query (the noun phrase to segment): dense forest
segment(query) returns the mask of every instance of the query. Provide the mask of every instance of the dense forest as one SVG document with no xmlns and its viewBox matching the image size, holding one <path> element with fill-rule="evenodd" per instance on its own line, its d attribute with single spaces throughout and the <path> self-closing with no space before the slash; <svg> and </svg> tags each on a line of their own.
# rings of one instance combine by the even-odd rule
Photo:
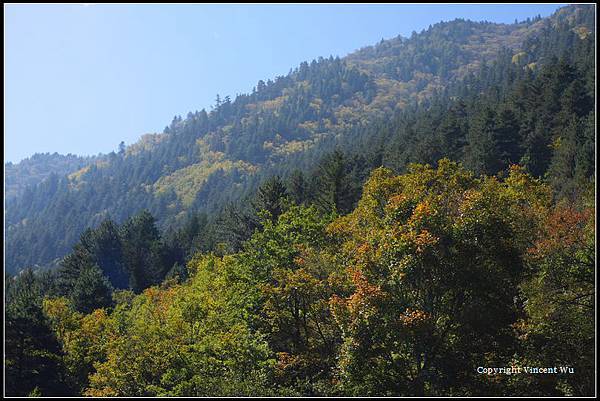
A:
<svg viewBox="0 0 600 401">
<path fill-rule="evenodd" d="M 475 160 L 488 144 L 483 142 L 465 147 L 467 140 L 483 139 L 485 135 L 473 135 L 475 118 L 479 114 L 483 99 L 493 110 L 498 104 L 510 106 L 505 118 L 515 114 L 514 123 L 519 125 L 519 150 L 510 155 L 517 163 L 523 156 L 536 176 L 543 176 L 556 152 L 547 145 L 555 145 L 564 121 L 557 121 L 556 113 L 562 106 L 560 97 L 568 82 L 574 84 L 572 96 L 590 97 L 594 86 L 594 9 L 585 5 L 562 8 L 547 19 L 535 18 L 513 24 L 498 24 L 460 20 L 437 24 L 409 38 L 394 38 L 360 50 L 342 59 L 330 57 L 303 63 L 285 76 L 259 83 L 252 93 L 240 95 L 233 99 L 217 96 L 213 110 L 189 113 L 185 119 L 177 115 L 163 133 L 144 135 L 139 142 L 94 160 L 79 170 L 66 175 L 49 167 L 46 171 L 56 171 L 40 183 L 26 188 L 21 196 L 6 200 L 6 270 L 13 273 L 30 266 L 55 266 L 69 251 L 85 228 L 98 226 L 106 217 L 121 222 L 147 208 L 157 219 L 161 229 L 182 226 L 192 213 L 202 211 L 215 216 L 227 204 L 241 201 L 252 194 L 261 182 L 276 174 L 286 179 L 297 170 L 307 173 L 328 153 L 336 149 L 370 158 L 376 167 L 382 164 L 401 173 L 407 162 L 431 162 L 445 156 L 455 159 L 470 159 L 471 165 L 485 163 Z M 447 108 L 453 108 L 461 123 L 454 148 L 441 144 L 437 128 Z M 563 62 L 564 71 L 551 72 L 548 67 L 555 58 Z M 534 85 L 544 93 L 530 91 L 528 85 Z M 365 148 L 365 140 L 379 141 Z M 543 160 L 532 160 L 536 151 Z M 521 92 L 531 100 L 518 99 Z M 464 107 L 456 102 L 457 97 L 465 102 Z M 588 103 L 578 113 L 587 113 Z M 537 113 L 546 109 L 544 117 Z"/>
<path fill-rule="evenodd" d="M 439 23 L 409 38 L 397 37 L 340 58 L 323 58 L 302 64 L 285 76 L 259 83 L 251 94 L 217 98 L 213 109 L 175 117 L 169 126 L 113 153 L 92 158 L 40 155 L 11 167 L 14 184 L 5 205 L 5 349 L 6 395 L 168 396 L 253 395 L 278 396 L 518 396 L 595 395 L 595 6 L 563 6 L 553 16 L 506 24 L 458 20 Z M 562 367 L 565 374 L 483 374 L 477 369 L 512 366 L 537 368 Z"/>
<path fill-rule="evenodd" d="M 12 198 L 22 196 L 26 188 L 35 186 L 54 174 L 60 176 L 68 175 L 77 171 L 101 157 L 102 156 L 86 157 L 82 157 L 70 154 L 66 155 L 45 153 L 43 154 L 36 154 L 15 164 L 11 162 L 5 164 L 5 197 Z"/>
</svg>

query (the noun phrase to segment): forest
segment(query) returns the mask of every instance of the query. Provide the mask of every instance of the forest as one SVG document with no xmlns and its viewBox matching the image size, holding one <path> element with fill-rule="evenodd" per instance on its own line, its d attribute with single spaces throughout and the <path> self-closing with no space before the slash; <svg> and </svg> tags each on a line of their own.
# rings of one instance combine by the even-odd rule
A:
<svg viewBox="0 0 600 401">
<path fill-rule="evenodd" d="M 595 6 L 565 6 L 549 17 L 505 24 L 458 20 L 440 23 L 408 38 L 398 37 L 361 49 L 342 59 L 330 57 L 303 63 L 286 76 L 258 83 L 253 93 L 216 99 L 215 108 L 175 117 L 162 133 L 143 136 L 138 142 L 97 158 L 38 154 L 24 163 L 10 166 L 11 194 L 5 205 L 5 395 L 18 396 L 591 396 L 595 394 Z M 491 367 L 569 368 L 565 374 L 479 373 Z"/>
</svg>

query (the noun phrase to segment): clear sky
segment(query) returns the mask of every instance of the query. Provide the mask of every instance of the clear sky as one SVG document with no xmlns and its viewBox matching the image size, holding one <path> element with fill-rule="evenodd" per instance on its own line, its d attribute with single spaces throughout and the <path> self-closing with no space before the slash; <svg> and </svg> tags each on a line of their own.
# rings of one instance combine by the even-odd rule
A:
<svg viewBox="0 0 600 401">
<path fill-rule="evenodd" d="M 212 106 L 217 93 L 222 96 L 250 92 L 260 78 L 264 80 L 286 74 L 301 62 L 331 55 L 343 56 L 361 47 L 373 44 L 382 39 L 419 32 L 434 23 L 459 18 L 509 23 L 538 15 L 547 16 L 554 12 L 561 4 L 433 5 L 192 5 L 42 5 L 4 5 L 5 161 L 17 162 L 37 152 L 54 152 L 87 155 L 115 151 L 119 142 L 133 143 L 144 133 L 161 132 L 174 116 Z"/>
</svg>

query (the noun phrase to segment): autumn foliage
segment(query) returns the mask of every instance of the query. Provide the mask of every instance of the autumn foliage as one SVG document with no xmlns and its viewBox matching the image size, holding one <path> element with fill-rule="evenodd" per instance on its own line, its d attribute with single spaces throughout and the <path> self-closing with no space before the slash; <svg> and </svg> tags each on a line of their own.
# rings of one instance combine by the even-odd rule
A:
<svg viewBox="0 0 600 401">
<path fill-rule="evenodd" d="M 517 363 L 547 364 L 556 361 L 583 369 L 591 368 L 594 254 L 593 208 L 560 204 L 553 207 L 550 189 L 514 165 L 505 178 L 475 176 L 460 165 L 445 159 L 436 166 L 412 165 L 407 174 L 399 176 L 384 168 L 373 171 L 357 207 L 346 216 L 323 215 L 314 207 L 287 205 L 277 219 L 266 219 L 240 252 L 222 257 L 197 254 L 187 266 L 187 281 L 168 280 L 137 295 L 127 291 L 115 292 L 115 307 L 96 310 L 87 315 L 77 312 L 67 298 L 46 299 L 43 308 L 63 349 L 65 362 L 82 394 L 94 396 L 229 395 L 390 395 L 589 394 L 593 381 L 558 378 L 551 384 L 534 379 L 479 375 L 476 366 L 504 366 Z M 571 337 L 568 343 L 559 337 L 566 333 Z"/>
</svg>

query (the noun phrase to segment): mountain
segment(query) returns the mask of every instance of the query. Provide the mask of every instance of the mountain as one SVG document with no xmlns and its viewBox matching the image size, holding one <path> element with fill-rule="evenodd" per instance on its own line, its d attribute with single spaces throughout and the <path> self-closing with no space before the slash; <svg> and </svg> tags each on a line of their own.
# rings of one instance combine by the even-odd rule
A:
<svg viewBox="0 0 600 401">
<path fill-rule="evenodd" d="M 45 180 L 52 174 L 60 176 L 68 175 L 83 168 L 87 165 L 95 161 L 99 157 L 82 157 L 71 154 L 61 155 L 55 152 L 54 154 L 46 153 L 36 154 L 15 164 L 10 162 L 5 164 L 5 198 L 10 199 L 22 196 L 26 188 L 35 186 Z"/>
<path fill-rule="evenodd" d="M 303 63 L 286 76 L 260 83 L 251 94 L 217 100 L 215 109 L 176 117 L 162 133 L 147 134 L 130 147 L 120 144 L 118 152 L 87 159 L 82 167 L 73 156 L 39 155 L 13 167 L 20 181 L 33 183 L 6 201 L 5 348 L 6 394 L 13 396 L 589 396 L 595 393 L 595 202 L 595 6 L 567 6 L 550 16 L 507 25 L 458 20 L 437 24 L 410 38 L 395 38 L 346 56 Z"/>
<path fill-rule="evenodd" d="M 498 104 L 508 95 L 518 93 L 518 83 L 533 83 L 537 79 L 557 79 L 562 72 L 545 69 L 561 60 L 570 68 L 564 82 L 581 84 L 572 96 L 587 96 L 594 91 L 594 10 L 592 6 L 566 6 L 547 19 L 537 18 L 513 24 L 500 24 L 462 20 L 438 23 L 408 38 L 396 37 L 359 50 L 343 58 L 324 58 L 302 63 L 287 75 L 259 82 L 251 93 L 239 95 L 234 99 L 217 97 L 214 110 L 190 112 L 185 119 L 177 115 L 163 132 L 143 136 L 139 141 L 120 152 L 89 160 L 67 156 L 44 160 L 40 156 L 31 158 L 56 175 L 40 174 L 38 168 L 27 169 L 28 162 L 5 166 L 7 172 L 6 233 L 6 271 L 15 272 L 27 266 L 52 264 L 65 255 L 86 228 L 96 226 L 109 217 L 120 223 L 143 209 L 149 209 L 163 228 L 182 226 L 192 212 L 203 211 L 216 216 L 228 203 L 242 201 L 267 178 L 277 173 L 287 179 L 295 170 L 311 172 L 323 157 L 335 149 L 351 152 L 363 151 L 371 165 L 384 164 L 401 171 L 410 161 L 436 161 L 439 156 L 448 156 L 470 163 L 474 170 L 488 174 L 495 164 L 481 159 L 487 145 L 473 129 L 465 126 L 457 128 L 464 143 L 456 143 L 453 151 L 434 135 L 440 122 L 427 119 L 442 104 L 450 108 L 450 102 L 458 97 L 476 99 L 478 95 Z M 522 119 L 519 123 L 519 146 L 510 160 L 524 162 L 536 176 L 545 176 L 551 166 L 560 167 L 550 146 L 560 149 L 557 120 L 539 122 L 533 115 L 529 134 Z M 417 117 L 424 117 L 409 127 L 406 122 Z M 583 115 L 589 113 L 589 102 L 581 108 Z M 581 167 L 581 175 L 589 177 L 588 167 Z M 554 92 L 566 89 L 557 84 Z M 481 132 L 486 130 L 482 119 Z"/>
</svg>

